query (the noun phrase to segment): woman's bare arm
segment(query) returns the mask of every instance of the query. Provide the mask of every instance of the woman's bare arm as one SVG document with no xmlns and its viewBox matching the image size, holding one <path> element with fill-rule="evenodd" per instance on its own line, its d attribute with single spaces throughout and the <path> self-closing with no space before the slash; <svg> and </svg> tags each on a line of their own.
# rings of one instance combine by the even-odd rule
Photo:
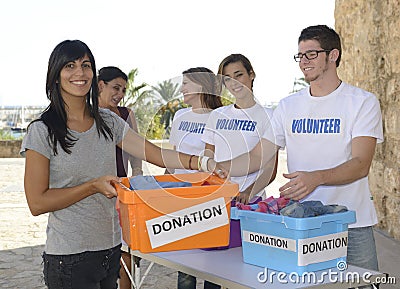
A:
<svg viewBox="0 0 400 289">
<path fill-rule="evenodd" d="M 116 196 L 117 194 L 114 188 L 111 184 L 112 181 L 118 182 L 120 178 L 113 176 L 103 176 L 74 187 L 64 188 L 59 188 L 49 189 L 49 159 L 35 151 L 31 150 L 27 150 L 26 152 L 24 184 L 26 197 L 31 213 L 35 216 L 45 213 L 63 209 L 95 193 L 100 193 L 109 198 Z"/>
<path fill-rule="evenodd" d="M 156 165 L 160 167 L 169 168 L 180 169 L 189 169 L 189 162 L 191 155 L 186 154 L 178 152 L 174 150 L 166 149 L 161 148 L 145 139 L 137 133 L 130 129 L 129 129 L 124 138 L 122 142 L 117 145 L 123 149 L 123 150 L 135 157 L 146 161 Z M 191 160 L 192 164 L 198 162 L 198 156 L 194 156 Z"/>
<path fill-rule="evenodd" d="M 267 140 L 263 138 L 251 151 L 243 154 L 231 160 L 226 161 L 217 163 L 213 160 L 210 160 L 210 166 L 215 172 L 219 172 L 220 169 L 223 172 L 218 174 L 222 175 L 243 176 L 252 173 L 261 169 L 267 165 L 267 163 L 276 158 L 277 150 L 278 152 L 279 147 Z"/>
</svg>

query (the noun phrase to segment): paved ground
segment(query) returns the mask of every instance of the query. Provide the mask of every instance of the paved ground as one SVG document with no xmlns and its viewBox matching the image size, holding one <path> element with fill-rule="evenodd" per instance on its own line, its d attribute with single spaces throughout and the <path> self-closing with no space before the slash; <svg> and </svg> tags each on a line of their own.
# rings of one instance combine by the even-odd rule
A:
<svg viewBox="0 0 400 289">
<path fill-rule="evenodd" d="M 41 253 L 43 252 L 45 240 L 45 231 L 47 220 L 47 214 L 35 217 L 30 214 L 23 191 L 24 159 L 0 159 L 0 277 L 0 288 L 25 289 L 45 289 L 42 277 Z M 385 236 L 381 232 L 376 232 L 381 271 L 389 273 L 397 278 L 397 285 L 382 287 L 385 288 L 400 288 L 400 243 Z M 159 265 L 155 265 L 145 282 L 143 289 L 168 289 L 176 288 L 177 273 L 175 271 Z M 162 174 L 164 170 L 153 166 L 144 166 L 145 173 Z M 275 193 L 279 185 L 279 180 L 269 188 Z M 149 263 L 142 261 L 142 267 L 145 268 Z M 202 283 L 199 279 L 198 288 L 202 288 Z M 285 160 L 283 154 L 281 158 L 281 165 Z"/>
<path fill-rule="evenodd" d="M 25 198 L 23 186 L 24 163 L 24 159 L 0 159 L 0 271 L 0 288 L 25 289 L 45 289 L 42 276 L 42 263 L 41 255 L 44 249 L 44 245 L 46 238 L 45 234 L 48 214 L 33 217 L 30 213 Z M 144 289 L 152 289 L 156 288 L 165 289 L 171 289 L 176 287 L 177 272 L 166 267 L 155 265 L 154 266 L 142 287 Z M 151 166 L 147 166 L 143 168 L 148 172 L 150 171 L 159 174 L 163 173 L 162 169 Z M 145 269 L 149 263 L 143 260 L 141 266 Z"/>
</svg>

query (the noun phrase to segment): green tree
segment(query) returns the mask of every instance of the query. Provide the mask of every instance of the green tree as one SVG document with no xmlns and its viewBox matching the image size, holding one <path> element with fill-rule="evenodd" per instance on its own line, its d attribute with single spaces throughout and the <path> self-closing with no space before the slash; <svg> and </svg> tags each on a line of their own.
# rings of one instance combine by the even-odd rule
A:
<svg viewBox="0 0 400 289">
<path fill-rule="evenodd" d="M 18 139 L 16 138 L 12 135 L 10 131 L 2 129 L 0 129 L 0 140 L 13 140 Z"/>
<path fill-rule="evenodd" d="M 171 130 L 171 124 L 176 111 L 183 107 L 182 100 L 179 100 L 178 97 L 180 93 L 179 88 L 179 83 L 173 83 L 172 80 L 167 80 L 157 84 L 157 86 L 153 86 L 153 90 L 158 93 L 163 104 L 158 111 L 159 118 L 160 122 L 163 126 L 165 131 L 164 138 L 169 138 L 170 128 Z"/>
<path fill-rule="evenodd" d="M 167 102 L 174 99 L 179 96 L 180 92 L 179 91 L 179 83 L 173 83 L 171 79 L 170 80 L 166 80 L 162 82 L 157 84 L 158 85 L 152 87 L 159 95 L 165 102 Z"/>
<path fill-rule="evenodd" d="M 126 92 L 124 99 L 122 101 L 122 105 L 131 107 L 135 106 L 136 102 L 140 99 L 143 99 L 145 95 L 148 91 L 148 89 L 145 89 L 149 86 L 144 82 L 140 83 L 142 84 L 137 85 L 135 81 L 138 74 L 138 69 L 136 68 L 130 71 L 128 75 L 128 79 L 127 83 Z"/>
<path fill-rule="evenodd" d="M 158 112 L 159 112 L 158 107 L 160 107 L 160 103 L 154 95 L 152 90 L 141 97 L 136 103 L 134 111 L 137 119 L 140 120 L 139 129 L 146 138 L 151 139 L 163 139 L 165 132 L 164 126 L 161 122 L 161 117 Z"/>
<path fill-rule="evenodd" d="M 221 101 L 224 106 L 227 105 L 229 105 L 235 103 L 235 98 L 229 91 L 226 87 L 224 87 L 222 88 L 221 97 Z"/>
<path fill-rule="evenodd" d="M 158 127 L 157 120 L 153 118 L 157 113 L 157 109 L 161 104 L 160 100 L 155 96 L 153 90 L 149 85 L 144 82 L 136 85 L 136 78 L 138 74 L 138 69 L 132 69 L 128 75 L 127 88 L 126 94 L 123 101 L 122 100 L 122 105 L 126 106 L 132 109 L 135 114 L 136 120 L 137 120 L 139 133 L 147 138 L 152 139 L 159 139 L 162 137 L 163 131 L 156 128 Z"/>
<path fill-rule="evenodd" d="M 149 122 L 147 127 L 146 134 L 146 138 L 149 139 L 160 140 L 164 139 L 165 131 L 163 124 L 162 124 L 160 119 L 161 117 L 159 114 L 155 113 L 152 117 L 148 119 Z"/>
</svg>

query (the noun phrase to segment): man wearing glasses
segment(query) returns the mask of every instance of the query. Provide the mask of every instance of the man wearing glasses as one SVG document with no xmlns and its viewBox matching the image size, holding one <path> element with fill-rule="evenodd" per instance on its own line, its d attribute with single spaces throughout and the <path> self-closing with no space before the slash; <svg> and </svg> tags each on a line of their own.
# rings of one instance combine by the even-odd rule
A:
<svg viewBox="0 0 400 289">
<path fill-rule="evenodd" d="M 341 58 L 341 43 L 339 35 L 332 29 L 324 25 L 306 27 L 301 33 L 298 40 L 298 53 L 293 56 L 310 87 L 283 99 L 274 113 L 275 144 L 281 147 L 287 146 L 288 173 L 284 176 L 290 181 L 280 188 L 281 196 L 302 200 L 319 200 L 325 204 L 336 204 L 345 205 L 350 210 L 356 211 L 356 223 L 350 224 L 348 234 L 348 249 L 347 262 L 357 266 L 378 271 L 378 264 L 372 226 L 377 223 L 377 216 L 368 183 L 368 175 L 377 142 L 383 142 L 382 118 L 379 103 L 374 94 L 340 81 L 337 71 Z"/>
<path fill-rule="evenodd" d="M 281 196 L 289 199 L 300 200 L 318 200 L 325 204 L 337 204 L 346 206 L 350 210 L 356 211 L 356 223 L 349 224 L 347 261 L 354 265 L 373 270 L 378 270 L 377 256 L 372 227 L 377 223 L 376 213 L 368 183 L 368 175 L 377 142 L 383 142 L 382 118 L 378 100 L 373 94 L 341 81 L 337 74 L 342 52 L 340 37 L 334 30 L 324 25 L 309 26 L 302 31 L 298 40 L 298 52 L 294 57 L 310 86 L 281 100 L 273 115 L 272 126 L 274 133 L 270 131 L 264 134 L 262 141 L 247 155 L 240 156 L 230 163 L 226 162 L 218 164 L 216 169 L 229 170 L 232 176 L 243 174 L 243 170 L 247 167 L 252 171 L 258 169 L 261 163 L 265 164 L 279 148 L 286 147 L 288 174 L 283 175 L 289 181 L 280 190 Z"/>
</svg>

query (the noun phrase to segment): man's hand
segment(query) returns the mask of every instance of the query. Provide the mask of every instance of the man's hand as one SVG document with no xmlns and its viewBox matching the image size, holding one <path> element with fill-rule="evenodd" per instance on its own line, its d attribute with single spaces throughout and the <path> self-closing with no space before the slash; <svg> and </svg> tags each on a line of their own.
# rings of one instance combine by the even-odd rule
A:
<svg viewBox="0 0 400 289">
<path fill-rule="evenodd" d="M 318 171 L 310 172 L 299 171 L 289 174 L 283 174 L 284 177 L 290 179 L 285 185 L 279 188 L 280 196 L 288 199 L 299 200 L 304 198 L 315 190 L 315 188 L 322 184 L 321 179 L 320 173 Z"/>
</svg>

